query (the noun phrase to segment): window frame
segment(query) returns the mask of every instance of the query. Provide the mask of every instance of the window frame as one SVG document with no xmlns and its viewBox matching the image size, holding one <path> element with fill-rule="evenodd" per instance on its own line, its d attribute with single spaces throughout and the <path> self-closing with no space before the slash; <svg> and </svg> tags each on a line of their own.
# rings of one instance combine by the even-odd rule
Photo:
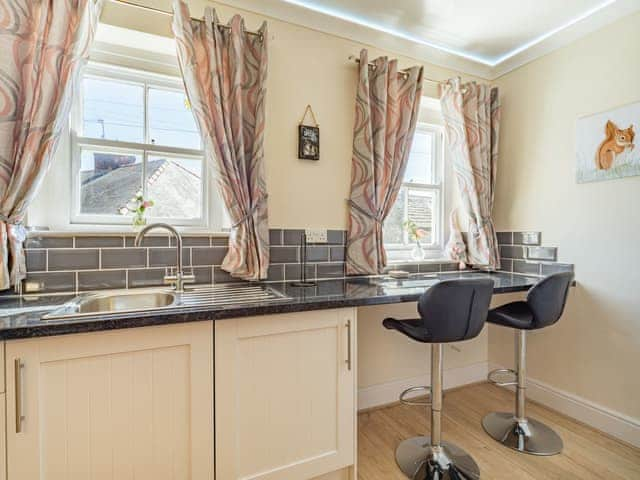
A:
<svg viewBox="0 0 640 480">
<path fill-rule="evenodd" d="M 151 72 L 95 62 L 89 62 L 84 72 L 75 95 L 70 118 L 71 187 L 71 199 L 69 207 L 69 221 L 72 226 L 92 225 L 99 226 L 123 226 L 131 224 L 131 217 L 126 215 L 102 215 L 81 213 L 81 185 L 79 180 L 82 148 L 104 149 L 108 151 L 120 151 L 142 155 L 142 179 L 146 178 L 147 161 L 149 156 L 158 154 L 188 159 L 199 159 L 202 164 L 201 189 L 201 207 L 200 216 L 196 218 L 171 218 L 147 216 L 148 222 L 167 222 L 180 227 L 209 229 L 212 223 L 210 207 L 212 194 L 211 189 L 212 182 L 203 149 L 193 149 L 148 143 L 150 133 L 148 107 L 149 88 L 155 88 L 184 93 L 184 86 L 181 78 Z M 81 136 L 83 117 L 83 80 L 87 77 L 121 82 L 143 87 L 144 143 L 128 142 Z M 146 186 L 143 181 L 143 187 L 146 192 Z"/>
<path fill-rule="evenodd" d="M 436 205 L 434 209 L 432 219 L 434 233 L 432 234 L 433 242 L 427 245 L 421 244 L 425 254 L 425 260 L 440 258 L 444 255 L 444 239 L 445 227 L 444 223 L 445 203 L 445 173 L 444 160 L 445 156 L 444 141 L 444 126 L 426 122 L 418 122 L 416 126 L 416 132 L 428 132 L 433 134 L 432 149 L 432 177 L 436 183 L 421 183 L 405 182 L 401 183 L 401 189 L 414 190 L 429 192 L 433 191 Z M 384 246 L 389 258 L 389 263 L 403 263 L 412 262 L 410 254 L 415 245 L 408 240 L 408 232 L 403 231 L 404 243 L 385 243 Z M 405 219 L 406 213 L 408 196 L 405 196 Z M 433 221 L 433 217 L 436 217 L 437 221 Z"/>
</svg>

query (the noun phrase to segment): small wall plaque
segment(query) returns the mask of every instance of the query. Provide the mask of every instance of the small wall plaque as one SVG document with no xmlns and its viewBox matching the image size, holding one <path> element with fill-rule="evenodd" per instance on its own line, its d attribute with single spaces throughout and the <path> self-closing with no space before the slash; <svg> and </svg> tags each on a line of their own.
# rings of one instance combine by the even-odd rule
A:
<svg viewBox="0 0 640 480">
<path fill-rule="evenodd" d="M 304 113 L 298 128 L 298 159 L 319 160 L 319 151 L 320 147 L 319 132 L 319 124 L 317 123 L 315 115 L 310 105 L 307 105 Z M 310 113 L 313 119 L 314 125 L 305 125 L 304 122 L 308 113 Z"/>
</svg>

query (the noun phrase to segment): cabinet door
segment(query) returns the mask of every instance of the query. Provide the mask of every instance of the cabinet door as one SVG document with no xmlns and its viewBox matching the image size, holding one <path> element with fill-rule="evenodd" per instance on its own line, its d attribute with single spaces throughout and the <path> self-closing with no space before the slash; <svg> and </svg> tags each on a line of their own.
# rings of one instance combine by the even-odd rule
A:
<svg viewBox="0 0 640 480">
<path fill-rule="evenodd" d="M 8 478 L 24 480 L 151 479 L 188 480 L 213 479 L 213 322 L 195 323 L 111 331 L 8 342 L 6 347 L 7 363 L 7 422 Z"/>
<path fill-rule="evenodd" d="M 276 315 L 219 321 L 215 323 L 216 399 L 216 478 L 222 480 L 307 480 L 354 464 L 355 442 L 355 308 Z"/>
</svg>

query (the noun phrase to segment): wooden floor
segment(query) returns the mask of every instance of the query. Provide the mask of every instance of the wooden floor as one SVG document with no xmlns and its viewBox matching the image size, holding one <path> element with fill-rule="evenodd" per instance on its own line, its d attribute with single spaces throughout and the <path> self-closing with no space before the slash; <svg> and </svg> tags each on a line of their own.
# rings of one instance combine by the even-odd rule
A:
<svg viewBox="0 0 640 480">
<path fill-rule="evenodd" d="M 443 439 L 455 443 L 472 455 L 480 467 L 482 479 L 500 480 L 591 479 L 627 479 L 640 480 L 640 450 L 619 442 L 610 437 L 547 408 L 530 402 L 527 406 L 530 416 L 540 420 L 553 428 L 564 440 L 564 450 L 562 454 L 549 457 L 540 457 L 519 453 L 502 446 L 486 435 L 481 426 L 481 417 L 492 411 L 513 411 L 513 394 L 502 388 L 484 383 L 459 388 L 446 393 L 443 408 Z M 395 464 L 394 453 L 396 445 L 403 439 L 428 432 L 426 413 L 424 407 L 395 405 L 359 414 L 359 469 L 358 476 L 360 480 L 406 480 Z"/>
</svg>

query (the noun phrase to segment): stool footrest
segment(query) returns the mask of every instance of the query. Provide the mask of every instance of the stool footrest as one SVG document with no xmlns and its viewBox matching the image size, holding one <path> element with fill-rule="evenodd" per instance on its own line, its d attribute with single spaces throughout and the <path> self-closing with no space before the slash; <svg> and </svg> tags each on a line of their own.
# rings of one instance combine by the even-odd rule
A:
<svg viewBox="0 0 640 480">
<path fill-rule="evenodd" d="M 412 400 L 406 398 L 409 394 L 420 391 L 424 391 L 428 392 L 429 396 L 431 395 L 431 388 L 428 386 L 418 386 L 414 387 L 411 387 L 405 390 L 400 394 L 399 398 L 400 402 L 406 405 L 417 406 L 428 406 L 432 403 L 430 399 L 424 400 Z"/>
<path fill-rule="evenodd" d="M 510 386 L 517 385 L 517 372 L 511 369 L 497 369 L 492 371 L 488 373 L 487 380 L 492 384 L 503 387 L 506 386 Z M 505 374 L 513 375 L 513 380 L 507 381 L 498 381 L 495 377 L 499 375 L 503 375 Z"/>
</svg>

